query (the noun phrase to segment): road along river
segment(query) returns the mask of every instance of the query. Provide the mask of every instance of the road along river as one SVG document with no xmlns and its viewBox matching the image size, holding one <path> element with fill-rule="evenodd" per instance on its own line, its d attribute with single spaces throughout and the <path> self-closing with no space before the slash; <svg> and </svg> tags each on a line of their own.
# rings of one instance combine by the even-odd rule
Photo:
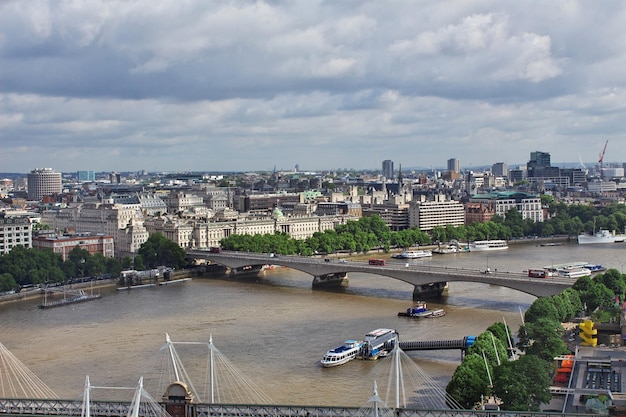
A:
<svg viewBox="0 0 626 417">
<path fill-rule="evenodd" d="M 339 291 L 311 290 L 312 277 L 291 269 L 279 268 L 268 272 L 259 280 L 194 279 L 184 284 L 125 291 L 104 290 L 100 300 L 43 310 L 36 308 L 41 299 L 0 305 L 0 342 L 62 398 L 73 399 L 81 396 L 86 375 L 97 386 L 135 386 L 139 377 L 154 373 L 154 364 L 167 333 L 176 341 L 206 342 L 212 334 L 215 346 L 235 366 L 262 389 L 275 404 L 364 406 L 370 396 L 374 379 L 379 378 L 379 362 L 355 361 L 336 368 L 322 368 L 319 362 L 325 352 L 349 339 L 361 339 L 370 330 L 381 327 L 395 328 L 404 341 L 454 339 L 480 334 L 488 326 L 504 319 L 515 333 L 521 322 L 520 312 L 528 308 L 535 297 L 501 287 L 466 283 L 451 283 L 448 296 L 436 302 L 430 302 L 429 307 L 444 307 L 447 315 L 432 319 L 413 319 L 396 316 L 411 304 L 413 286 L 390 278 L 366 274 L 350 274 L 349 287 Z M 623 244 L 578 246 L 574 244 L 543 247 L 530 243 L 512 245 L 508 251 L 441 255 L 415 262 L 482 269 L 487 268 L 520 272 L 531 267 L 576 261 L 589 261 L 621 270 L 626 248 Z M 459 351 L 424 351 L 408 353 L 427 376 L 444 388 L 462 358 Z M 163 392 L 150 392 L 157 400 Z"/>
</svg>

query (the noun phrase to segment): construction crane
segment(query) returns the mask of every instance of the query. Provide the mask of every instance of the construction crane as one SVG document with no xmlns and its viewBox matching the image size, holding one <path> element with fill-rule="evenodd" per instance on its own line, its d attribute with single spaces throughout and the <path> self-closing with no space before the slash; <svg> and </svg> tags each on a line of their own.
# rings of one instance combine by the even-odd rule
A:
<svg viewBox="0 0 626 417">
<path fill-rule="evenodd" d="M 602 179 L 603 175 L 602 171 L 603 165 L 603 160 L 606 149 L 608 143 L 608 139 L 605 143 L 605 144 L 602 151 L 599 155 L 600 174 L 600 179 Z"/>
</svg>

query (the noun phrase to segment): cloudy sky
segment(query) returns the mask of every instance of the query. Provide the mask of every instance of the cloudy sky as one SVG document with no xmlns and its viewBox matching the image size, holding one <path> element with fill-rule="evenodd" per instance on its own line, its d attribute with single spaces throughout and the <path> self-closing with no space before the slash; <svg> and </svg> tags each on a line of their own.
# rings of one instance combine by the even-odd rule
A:
<svg viewBox="0 0 626 417">
<path fill-rule="evenodd" d="M 445 167 L 448 158 L 459 158 L 463 169 L 500 162 L 525 165 L 531 151 L 550 152 L 553 165 L 580 161 L 593 166 L 608 139 L 604 163 L 626 161 L 626 2 L 620 1 L 380 0 L 219 0 L 0 0 L 0 172 L 26 172 L 38 167 L 50 167 L 58 171 L 94 170 L 99 171 L 232 171 L 292 169 L 297 163 L 301 170 L 380 168 L 384 158 L 406 167 Z"/>
</svg>

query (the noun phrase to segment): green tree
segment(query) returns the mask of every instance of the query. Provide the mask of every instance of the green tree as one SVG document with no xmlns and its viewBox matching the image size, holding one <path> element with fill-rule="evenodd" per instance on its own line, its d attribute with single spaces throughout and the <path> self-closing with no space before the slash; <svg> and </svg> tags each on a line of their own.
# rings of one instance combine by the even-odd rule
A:
<svg viewBox="0 0 626 417">
<path fill-rule="evenodd" d="M 136 255 L 133 260 L 133 269 L 137 271 L 142 271 L 146 269 L 143 261 L 143 257 L 140 255 Z"/>
<path fill-rule="evenodd" d="M 612 291 L 614 295 L 618 296 L 620 300 L 624 300 L 624 295 L 626 291 L 626 283 L 623 278 L 622 274 L 616 269 L 609 269 L 603 274 L 597 275 L 594 279 L 595 282 L 604 284 L 606 287 Z"/>
<path fill-rule="evenodd" d="M 475 353 L 465 355 L 463 362 L 458 366 L 446 388 L 446 392 L 458 402 L 462 406 L 467 409 L 473 408 L 476 403 L 480 402 L 482 396 L 486 391 L 489 385 L 489 378 L 483 357 Z"/>
<path fill-rule="evenodd" d="M 518 332 L 518 347 L 529 355 L 534 355 L 548 363 L 556 356 L 569 353 L 569 350 L 563 339 L 563 329 L 559 321 L 546 318 L 539 318 L 532 322 L 527 322 L 521 326 Z"/>
<path fill-rule="evenodd" d="M 147 241 L 143 243 L 137 253 L 142 257 L 145 267 L 152 268 L 162 265 L 178 268 L 183 268 L 186 264 L 185 257 L 185 253 L 183 249 L 175 243 L 165 237 L 160 233 L 154 233 L 149 237 Z"/>
<path fill-rule="evenodd" d="M 535 300 L 531 305 L 524 315 L 524 322 L 534 322 L 541 318 L 547 318 L 554 321 L 560 321 L 561 318 L 556 307 L 555 306 L 553 301 L 548 297 L 542 297 Z"/>
<path fill-rule="evenodd" d="M 494 370 L 494 375 L 493 379 L 494 385 L 493 389 L 495 395 L 503 401 L 500 409 L 512 411 L 540 411 L 540 405 L 551 401 L 550 385 L 549 364 L 532 355 L 522 355 L 519 360 L 515 361 L 505 362 Z"/>
<path fill-rule="evenodd" d="M 86 275 L 87 269 L 86 264 L 90 257 L 90 253 L 86 250 L 76 246 L 68 253 L 68 258 L 75 265 L 76 277 L 82 277 Z"/>
<path fill-rule="evenodd" d="M 15 290 L 19 287 L 12 275 L 8 273 L 3 273 L 1 274 L 0 275 L 0 292 L 4 292 L 8 291 Z"/>
</svg>

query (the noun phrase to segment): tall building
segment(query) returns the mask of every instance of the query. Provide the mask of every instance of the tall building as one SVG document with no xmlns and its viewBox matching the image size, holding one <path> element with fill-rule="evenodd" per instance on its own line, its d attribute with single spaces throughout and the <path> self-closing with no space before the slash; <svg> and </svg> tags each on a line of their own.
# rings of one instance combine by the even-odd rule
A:
<svg viewBox="0 0 626 417">
<path fill-rule="evenodd" d="M 95 175 L 94 171 L 78 171 L 77 173 L 77 177 L 79 182 L 94 182 L 95 180 Z"/>
<path fill-rule="evenodd" d="M 456 173 L 456 174 L 460 173 L 460 162 L 457 158 L 452 158 L 447 161 L 447 170 L 450 172 Z"/>
<path fill-rule="evenodd" d="M 385 178 L 390 179 L 394 178 L 394 165 L 393 161 L 389 160 L 384 160 L 382 163 L 382 174 Z"/>
<path fill-rule="evenodd" d="M 33 170 L 27 175 L 28 189 L 28 199 L 35 201 L 39 201 L 48 196 L 61 193 L 62 189 L 62 178 L 61 173 L 54 172 L 51 168 L 42 168 Z"/>
<path fill-rule="evenodd" d="M 531 152 L 530 156 L 530 160 L 527 165 L 530 168 L 535 168 L 539 167 L 543 168 L 550 167 L 551 163 L 550 154 L 546 152 L 536 151 L 535 152 Z"/>
<path fill-rule="evenodd" d="M 506 163 L 502 162 L 498 162 L 498 163 L 493 164 L 491 170 L 492 174 L 497 177 L 508 177 L 508 167 Z"/>
</svg>

